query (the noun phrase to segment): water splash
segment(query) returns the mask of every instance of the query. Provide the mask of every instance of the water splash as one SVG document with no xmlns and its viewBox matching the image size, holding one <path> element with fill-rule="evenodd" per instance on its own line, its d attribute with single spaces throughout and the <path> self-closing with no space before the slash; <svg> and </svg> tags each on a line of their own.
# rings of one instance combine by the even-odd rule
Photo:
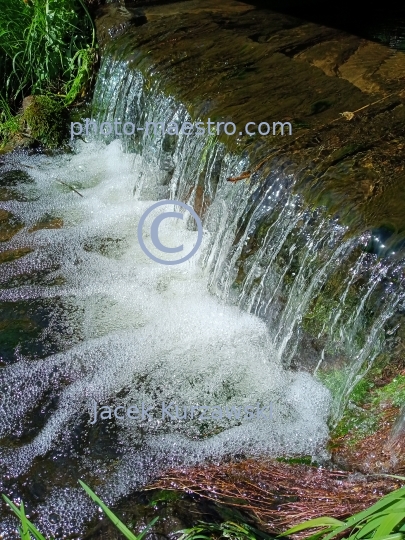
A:
<svg viewBox="0 0 405 540">
<path fill-rule="evenodd" d="M 294 178 L 278 169 L 255 174 L 250 183 L 229 184 L 226 179 L 248 168 L 247 156 L 230 155 L 214 137 L 166 136 L 150 133 L 114 141 L 77 143 L 73 156 L 9 156 L 4 170 L 28 169 L 34 184 L 18 187 L 28 199 L 2 202 L 0 207 L 11 212 L 23 222 L 25 227 L 3 246 L 7 250 L 28 247 L 34 251 L 17 260 L 3 264 L 1 302 L 46 313 L 46 326 L 31 349 L 18 347 L 0 373 L 0 388 L 5 397 L 0 425 L 5 449 L 0 459 L 4 474 L 0 490 L 20 492 L 23 478 L 36 479 L 59 463 L 58 474 L 48 482 L 42 501 L 43 516 L 58 515 L 55 524 L 42 517 L 46 531 L 76 532 L 92 511 L 74 483 L 79 473 L 104 482 L 99 491 L 109 504 L 150 479 L 166 467 L 235 455 L 315 455 L 324 459 L 328 417 L 338 418 L 351 390 L 383 348 L 386 324 L 403 302 L 402 262 L 366 252 L 371 235 L 348 239 L 346 229 L 319 210 L 308 209 L 298 195 L 293 194 Z M 95 118 L 99 120 L 147 121 L 190 121 L 186 108 L 161 91 L 159 84 L 147 85 L 141 73 L 129 70 L 125 63 L 107 58 L 102 66 L 95 93 Z M 153 264 L 140 249 L 136 236 L 137 222 L 154 200 L 179 199 L 193 205 L 203 218 L 205 234 L 200 256 L 174 268 Z M 237 406 L 272 401 L 274 418 L 266 422 L 162 422 L 159 418 L 134 424 L 125 419 L 89 426 L 89 410 L 93 401 L 113 405 L 176 403 Z M 181 225 L 161 224 L 162 243 L 192 244 L 196 235 L 192 221 Z M 328 390 L 310 374 L 339 373 L 332 409 Z M 63 228 L 33 228 L 51 217 L 63 220 Z M 80 197 L 59 181 L 75 186 L 84 196 Z"/>
<path fill-rule="evenodd" d="M 3 266 L 0 301 L 13 305 L 16 312 L 26 301 L 33 307 L 51 301 L 48 324 L 38 338 L 40 342 L 52 341 L 55 352 L 33 354 L 32 350 L 17 351 L 0 373 L 0 386 L 5 397 L 0 425 L 3 448 L 0 462 L 3 472 L 0 490 L 9 494 L 25 477 L 38 482 L 38 471 L 51 471 L 59 463 L 57 478 L 47 477 L 44 517 L 51 512 L 59 517 L 53 525 L 44 518 L 42 525 L 53 534 L 60 526 L 65 533 L 76 530 L 88 516 L 89 506 L 77 507 L 75 479 L 84 472 L 91 479 L 106 480 L 100 491 L 110 502 L 139 486 L 168 466 L 194 463 L 230 455 L 325 454 L 323 450 L 328 432 L 329 393 L 307 373 L 286 371 L 280 363 L 264 321 L 218 299 L 208 292 L 207 277 L 196 257 L 174 268 L 154 263 L 142 252 L 137 240 L 137 223 L 152 200 L 142 200 L 140 188 L 133 197 L 133 187 L 142 172 L 147 171 L 147 191 L 155 201 L 161 191 L 160 174 L 141 156 L 122 152 L 120 140 L 107 144 L 79 142 L 75 156 L 12 156 L 6 167 L 15 170 L 28 163 L 38 197 L 31 202 L 11 201 L 1 204 L 24 222 L 25 227 L 4 246 L 9 250 L 27 245 L 33 252 Z M 162 420 L 158 413 L 149 420 L 112 419 L 89 425 L 93 400 L 102 405 L 147 405 L 158 411 L 162 403 L 234 407 L 272 403 L 272 419 L 242 420 L 235 417 L 204 421 Z M 161 224 L 161 240 L 165 245 L 195 242 L 196 232 L 176 221 Z M 47 216 L 57 216 L 63 223 L 63 228 L 31 230 Z M 65 504 L 74 508 L 69 518 L 60 511 Z M 209 248 L 211 233 L 206 232 L 202 254 Z M 224 167 L 219 182 L 225 184 L 227 171 Z M 49 282 L 40 282 L 37 271 L 46 276 Z M 65 187 L 73 184 L 83 197 Z M 17 277 L 26 279 L 24 284 L 14 282 Z"/>
</svg>

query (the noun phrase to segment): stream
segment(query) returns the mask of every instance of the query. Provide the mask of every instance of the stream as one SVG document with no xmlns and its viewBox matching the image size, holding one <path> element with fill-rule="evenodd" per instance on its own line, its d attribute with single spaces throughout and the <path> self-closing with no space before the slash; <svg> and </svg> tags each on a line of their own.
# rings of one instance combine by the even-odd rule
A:
<svg viewBox="0 0 405 540">
<path fill-rule="evenodd" d="M 12 348 L 2 345 L 0 380 L 1 402 L 0 430 L 2 446 L 0 492 L 23 499 L 37 526 L 59 537 L 79 532 L 94 513 L 94 506 L 76 483 L 82 477 L 110 505 L 171 467 L 237 456 L 312 456 L 320 461 L 329 459 L 326 447 L 330 424 L 337 421 L 351 391 L 383 349 L 404 303 L 402 261 L 394 251 L 383 253 L 383 240 L 376 231 L 355 238 L 346 236 L 347 229 L 318 210 L 310 210 L 293 191 L 294 177 L 280 169 L 265 175 L 255 174 L 250 182 L 226 182 L 248 168 L 247 157 L 230 153 L 213 137 L 151 135 L 76 139 L 71 153 L 46 154 L 19 152 L 4 156 L 0 173 L 7 192 L 0 203 L 0 209 L 14 215 L 16 234 L 2 243 L 2 251 L 18 254 L 0 265 L 2 322 Z M 125 63 L 106 57 L 101 67 L 93 102 L 93 116 L 100 121 L 121 118 L 142 124 L 146 121 L 188 121 L 186 108 L 162 93 L 159 84 L 146 88 L 141 72 L 128 70 Z M 155 201 L 182 200 L 196 209 L 203 219 L 203 243 L 196 256 L 183 263 L 171 266 L 155 263 L 143 252 L 136 237 L 139 220 Z M 271 406 L 271 416 L 248 418 L 218 414 L 217 418 L 161 417 L 162 403 L 178 405 L 180 411 L 192 406 L 225 407 Z M 164 245 L 192 247 L 198 233 L 192 219 L 161 221 L 159 238 Z M 113 414 L 90 425 L 95 401 L 99 407 L 150 407 L 155 413 L 134 419 Z M 13 520 L 7 513 L 0 526 L 4 538 L 15 539 Z M 333 377 L 334 391 L 324 383 Z"/>
</svg>

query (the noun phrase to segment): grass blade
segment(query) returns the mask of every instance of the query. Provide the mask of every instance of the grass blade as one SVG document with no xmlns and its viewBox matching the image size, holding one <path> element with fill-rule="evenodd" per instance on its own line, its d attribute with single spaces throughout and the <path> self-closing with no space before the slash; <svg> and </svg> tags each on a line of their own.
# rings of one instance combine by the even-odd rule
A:
<svg viewBox="0 0 405 540">
<path fill-rule="evenodd" d="M 304 530 L 317 527 L 328 527 L 328 529 L 331 527 L 336 528 L 345 525 L 345 522 L 343 522 L 334 518 L 324 516 L 326 517 L 321 517 L 312 519 L 300 524 L 293 527 L 278 536 L 284 536 L 288 535 Z"/>
<path fill-rule="evenodd" d="M 45 538 L 27 518 L 25 518 L 29 531 L 29 532 L 33 534 L 36 540 L 46 540 Z M 22 514 L 20 510 L 13 502 L 4 495 L 3 494 L 3 498 L 20 520 L 21 522 L 22 520 L 21 514 L 22 516 Z"/>
<path fill-rule="evenodd" d="M 95 503 L 99 505 L 102 510 L 124 536 L 129 540 L 139 540 L 147 532 L 145 529 L 138 537 L 129 530 L 119 519 L 87 485 L 79 479 L 79 482 L 82 487 Z M 145 528 L 148 530 L 157 521 L 158 517 L 157 517 Z"/>
<path fill-rule="evenodd" d="M 378 515 L 375 517 L 371 519 L 363 526 L 360 529 L 353 537 L 356 540 L 358 540 L 367 536 L 368 535 L 377 528 L 384 519 L 387 514 L 382 514 L 384 515 Z"/>
<path fill-rule="evenodd" d="M 405 521 L 405 512 L 401 512 L 397 513 L 392 513 L 387 515 L 377 529 L 373 537 L 373 540 L 379 540 L 384 538 L 391 533 L 395 531 L 394 530 L 401 522 Z"/>
<path fill-rule="evenodd" d="M 26 516 L 25 513 L 23 501 L 21 501 L 20 508 L 21 515 L 20 518 L 22 527 L 21 528 L 20 532 L 21 540 L 31 540 L 28 528 L 28 521 Z"/>
<path fill-rule="evenodd" d="M 159 517 L 157 517 L 153 519 L 138 536 L 138 540 L 141 540 L 145 535 L 153 526 L 157 521 L 158 521 Z"/>
<path fill-rule="evenodd" d="M 372 506 L 369 508 L 347 519 L 346 522 L 343 526 L 336 529 L 327 535 L 323 540 L 330 540 L 337 535 L 349 528 L 352 528 L 360 523 L 373 514 L 374 514 L 393 505 L 402 501 L 405 495 L 405 488 L 401 488 L 396 490 L 385 496 Z"/>
</svg>

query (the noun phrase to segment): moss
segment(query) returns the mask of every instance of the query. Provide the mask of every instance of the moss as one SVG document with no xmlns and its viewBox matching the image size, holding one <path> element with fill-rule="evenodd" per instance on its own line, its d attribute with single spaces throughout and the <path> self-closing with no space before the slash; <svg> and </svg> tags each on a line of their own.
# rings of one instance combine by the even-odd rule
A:
<svg viewBox="0 0 405 540">
<path fill-rule="evenodd" d="M 21 117 L 21 125 L 30 137 L 50 148 L 55 148 L 61 144 L 66 133 L 67 125 L 67 118 L 66 109 L 61 100 L 48 96 L 32 96 L 31 102 L 24 111 Z"/>
<path fill-rule="evenodd" d="M 395 374 L 396 368 L 388 354 L 379 356 L 374 366 L 355 387 L 350 396 L 348 405 L 341 420 L 334 429 L 331 437 L 333 441 L 346 436 L 345 443 L 350 446 L 355 445 L 366 437 L 377 432 L 383 421 L 387 408 L 401 407 L 405 401 L 405 372 Z M 345 369 L 319 374 L 319 378 L 330 390 L 335 397 L 345 380 Z"/>
<path fill-rule="evenodd" d="M 303 318 L 302 324 L 305 331 L 313 335 L 319 334 L 325 330 L 324 326 L 330 319 L 331 314 L 339 308 L 339 301 L 332 298 L 327 298 L 326 295 L 320 295 L 314 299 L 312 307 L 310 307 Z"/>
<path fill-rule="evenodd" d="M 346 444 L 349 446 L 353 446 L 366 437 L 375 433 L 379 425 L 380 419 L 380 415 L 373 415 L 370 411 L 353 409 L 349 407 L 345 412 L 345 414 L 334 430 L 332 436 L 333 439 L 340 438 L 350 435 L 346 440 Z"/>
<path fill-rule="evenodd" d="M 345 382 L 347 378 L 347 375 L 344 369 L 332 369 L 334 370 L 323 372 L 325 371 L 321 371 L 317 372 L 317 376 L 324 386 L 328 388 L 331 393 L 333 398 L 337 398 L 340 393 L 340 391 Z"/>
<path fill-rule="evenodd" d="M 276 461 L 283 463 L 292 464 L 296 464 L 318 466 L 317 462 L 315 462 L 311 456 L 301 456 L 303 457 L 290 458 L 286 458 L 282 457 L 276 458 Z"/>
<path fill-rule="evenodd" d="M 357 308 L 359 300 L 362 294 L 362 289 L 364 282 L 363 276 L 359 275 L 353 280 L 347 289 L 347 271 L 361 254 L 362 250 L 354 250 L 350 257 L 343 265 L 336 268 L 320 291 L 317 296 L 313 297 L 302 319 L 302 326 L 305 332 L 312 338 L 326 340 L 323 345 L 326 354 L 333 356 L 346 356 L 347 352 L 343 341 L 338 333 L 339 328 L 350 320 L 353 313 Z M 362 348 L 367 338 L 367 330 L 375 317 L 371 308 L 364 308 L 361 323 L 353 327 L 352 346 L 358 350 Z M 378 301 L 378 294 L 377 290 L 372 299 Z M 333 324 L 335 317 L 339 324 Z"/>
<path fill-rule="evenodd" d="M 388 384 L 376 390 L 375 395 L 372 402 L 374 406 L 380 406 L 386 403 L 398 407 L 402 406 L 405 402 L 405 375 L 398 375 Z"/>
<path fill-rule="evenodd" d="M 6 121 L 0 123 L 0 148 L 4 148 L 11 139 L 19 132 L 20 126 L 20 118 L 17 116 L 12 117 Z"/>
<path fill-rule="evenodd" d="M 33 251 L 31 248 L 18 248 L 20 249 L 11 250 L 7 250 L 1 253 L 0 254 L 0 263 L 11 262 L 20 258 Z"/>
<path fill-rule="evenodd" d="M 159 503 L 170 503 L 175 502 L 182 498 L 180 492 L 165 490 L 160 490 L 153 494 L 151 499 L 147 505 L 147 506 L 151 507 L 155 507 Z"/>
</svg>

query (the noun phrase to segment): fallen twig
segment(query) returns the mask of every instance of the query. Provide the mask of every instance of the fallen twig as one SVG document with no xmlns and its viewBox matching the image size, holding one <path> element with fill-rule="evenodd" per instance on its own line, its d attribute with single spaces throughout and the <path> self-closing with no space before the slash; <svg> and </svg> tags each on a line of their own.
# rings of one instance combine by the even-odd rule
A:
<svg viewBox="0 0 405 540">
<path fill-rule="evenodd" d="M 82 194 L 73 187 L 66 183 L 62 181 L 58 180 L 57 181 L 57 182 L 67 187 L 79 195 L 79 196 L 84 197 Z"/>
<path fill-rule="evenodd" d="M 249 459 L 241 462 L 173 470 L 169 471 L 146 489 L 180 490 L 232 507 L 251 512 L 265 527 L 268 531 L 278 533 L 306 519 L 328 515 L 340 518 L 344 518 L 368 507 L 383 495 L 399 487 L 401 481 L 389 478 L 377 479 L 360 475 L 359 479 L 351 478 L 349 472 L 330 470 L 303 465 L 282 463 L 272 460 L 257 460 Z"/>
</svg>

